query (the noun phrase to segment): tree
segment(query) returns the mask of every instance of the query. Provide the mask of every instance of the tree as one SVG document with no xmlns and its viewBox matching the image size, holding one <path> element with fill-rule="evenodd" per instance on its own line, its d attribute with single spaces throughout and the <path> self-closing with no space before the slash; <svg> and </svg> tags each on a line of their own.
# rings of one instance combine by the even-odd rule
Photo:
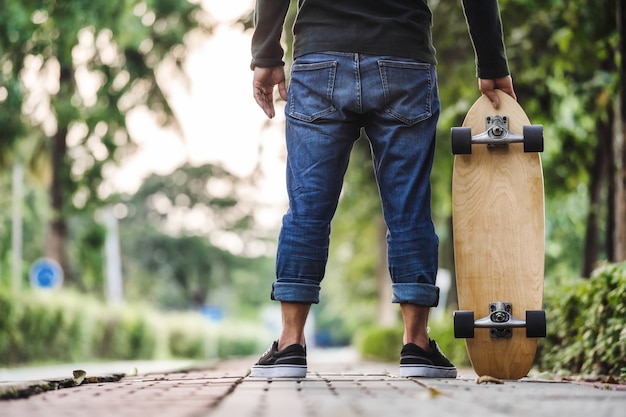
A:
<svg viewBox="0 0 626 417">
<path fill-rule="evenodd" d="M 255 241 L 265 239 L 260 231 L 252 227 L 254 223 L 253 205 L 246 197 L 250 191 L 248 182 L 244 179 L 237 177 L 218 165 L 208 164 L 197 166 L 186 164 L 179 167 L 170 174 L 164 175 L 153 174 L 146 178 L 140 188 L 134 195 L 125 197 L 121 203 L 123 212 L 129 215 L 124 221 L 129 222 L 129 227 L 137 222 L 149 224 L 155 229 L 173 234 L 182 233 L 196 233 L 205 234 L 214 245 L 230 249 L 238 255 L 249 255 L 249 248 Z M 225 246 L 224 241 L 234 242 Z"/>
<path fill-rule="evenodd" d="M 217 165 L 192 166 L 188 164 L 178 168 L 169 175 L 153 174 L 146 179 L 138 191 L 131 196 L 125 196 L 113 207 L 121 218 L 120 225 L 123 257 L 126 268 L 127 288 L 166 307 L 200 307 L 209 302 L 227 304 L 229 300 L 224 300 L 224 291 L 229 290 L 244 299 L 259 301 L 255 296 L 261 292 L 266 300 L 268 292 L 259 288 L 268 288 L 273 274 L 260 272 L 267 270 L 264 254 L 251 253 L 248 248 L 266 240 L 263 232 L 253 227 L 253 207 L 246 199 L 247 189 L 246 182 Z"/>
<path fill-rule="evenodd" d="M 164 62 L 171 63 L 170 67 L 179 68 L 185 57 L 187 35 L 194 30 L 208 32 L 211 26 L 208 18 L 198 4 L 171 0 L 157 0 L 113 2 L 102 0 L 27 1 L 7 0 L 6 18 L 0 21 L 3 77 L 9 81 L 0 94 L 0 99 L 9 105 L 11 122 L 9 133 L 13 142 L 28 135 L 40 137 L 51 162 L 50 202 L 52 210 L 45 254 L 60 261 L 70 281 L 77 285 L 79 279 L 73 272 L 67 257 L 68 216 L 91 210 L 108 197 L 103 187 L 103 173 L 126 153 L 133 150 L 133 139 L 129 137 L 126 117 L 133 109 L 148 108 L 161 125 L 176 125 L 175 119 L 157 80 L 157 75 Z M 18 74 L 32 74 L 30 88 L 26 88 L 24 77 Z M 22 97 L 33 106 L 27 108 L 21 103 Z"/>
</svg>

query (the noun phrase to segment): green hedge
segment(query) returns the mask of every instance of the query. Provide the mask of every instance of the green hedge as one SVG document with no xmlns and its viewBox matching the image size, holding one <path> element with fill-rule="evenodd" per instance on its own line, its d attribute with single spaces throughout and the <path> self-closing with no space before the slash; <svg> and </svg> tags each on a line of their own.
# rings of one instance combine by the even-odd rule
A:
<svg viewBox="0 0 626 417">
<path fill-rule="evenodd" d="M 595 270 L 590 279 L 580 279 L 567 284 L 553 285 L 546 288 L 546 308 L 548 320 L 548 335 L 540 344 L 540 351 L 538 355 L 538 367 L 552 372 L 600 375 L 608 375 L 626 379 L 626 263 L 604 265 Z"/>
<path fill-rule="evenodd" d="M 241 331 L 242 323 L 231 321 L 218 325 L 209 322 L 199 314 L 194 312 L 165 313 L 148 307 L 131 305 L 109 306 L 92 297 L 65 291 L 44 292 L 38 291 L 25 291 L 15 296 L 0 287 L 0 366 L 8 366 L 33 363 L 86 361 L 91 360 L 122 360 L 179 358 L 203 360 L 221 357 L 258 354 L 264 348 L 269 337 L 259 328 Z"/>
<path fill-rule="evenodd" d="M 77 358 L 85 347 L 83 343 L 85 334 L 89 329 L 82 321 L 81 316 L 70 307 L 66 307 L 62 304 L 58 306 L 36 293 L 21 294 L 14 299 L 9 293 L 0 291 L 0 356 L 2 364 L 11 364 L 32 362 L 40 358 L 57 358 L 62 361 L 73 360 Z"/>
</svg>

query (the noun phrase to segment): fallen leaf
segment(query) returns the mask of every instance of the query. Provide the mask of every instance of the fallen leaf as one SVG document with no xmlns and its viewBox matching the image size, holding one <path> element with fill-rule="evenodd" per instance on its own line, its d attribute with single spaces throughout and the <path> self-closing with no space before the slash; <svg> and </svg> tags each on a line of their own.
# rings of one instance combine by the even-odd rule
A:
<svg viewBox="0 0 626 417">
<path fill-rule="evenodd" d="M 476 379 L 476 384 L 485 384 L 489 383 L 498 384 L 504 384 L 504 381 L 500 379 L 488 375 L 484 375 L 479 377 Z"/>
<path fill-rule="evenodd" d="M 81 385 L 84 380 L 86 376 L 86 372 L 83 370 L 74 370 L 73 372 L 73 376 L 75 385 Z"/>
</svg>

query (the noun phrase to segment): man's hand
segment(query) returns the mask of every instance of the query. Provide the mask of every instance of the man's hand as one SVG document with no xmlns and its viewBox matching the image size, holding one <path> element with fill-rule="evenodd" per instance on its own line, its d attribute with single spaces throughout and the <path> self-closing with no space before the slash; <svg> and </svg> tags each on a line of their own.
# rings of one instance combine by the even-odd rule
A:
<svg viewBox="0 0 626 417">
<path fill-rule="evenodd" d="M 285 80 L 285 74 L 284 67 L 280 66 L 279 67 L 263 68 L 257 67 L 254 69 L 253 82 L 253 91 L 254 97 L 257 103 L 271 120 L 275 115 L 273 95 L 275 86 L 277 85 L 279 94 L 283 100 L 287 100 L 287 94 Z"/>
<path fill-rule="evenodd" d="M 505 77 L 494 79 L 479 79 L 479 89 L 481 93 L 485 95 L 489 98 L 493 105 L 493 107 L 497 109 L 499 106 L 499 100 L 495 91 L 493 90 L 498 89 L 504 92 L 509 95 L 514 99 L 517 100 L 513 87 L 512 77 L 510 75 Z"/>
</svg>

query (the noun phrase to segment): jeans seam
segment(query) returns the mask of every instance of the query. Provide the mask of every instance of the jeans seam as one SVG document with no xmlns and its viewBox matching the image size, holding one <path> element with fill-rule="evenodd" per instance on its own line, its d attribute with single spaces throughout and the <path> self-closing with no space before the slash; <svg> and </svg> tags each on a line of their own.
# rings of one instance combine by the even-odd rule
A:
<svg viewBox="0 0 626 417">
<path fill-rule="evenodd" d="M 360 72 L 360 55 L 357 53 L 354 60 L 355 66 L 356 93 L 357 99 L 357 106 L 360 114 L 362 112 L 363 107 L 362 104 L 362 88 Z"/>
</svg>

